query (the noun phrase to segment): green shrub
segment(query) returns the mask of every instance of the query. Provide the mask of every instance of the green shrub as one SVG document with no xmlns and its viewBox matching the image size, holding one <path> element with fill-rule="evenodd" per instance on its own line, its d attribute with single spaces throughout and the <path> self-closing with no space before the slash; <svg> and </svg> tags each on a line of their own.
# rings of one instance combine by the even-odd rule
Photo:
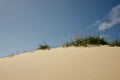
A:
<svg viewBox="0 0 120 80">
<path fill-rule="evenodd" d="M 73 46 L 78 46 L 76 47 L 82 46 L 86 47 L 90 45 L 105 45 L 109 43 L 106 41 L 105 42 L 105 38 L 102 38 L 98 36 L 87 36 L 84 38 L 75 38 L 74 40 L 70 41 L 69 41 L 62 46 L 66 47 Z"/>
<path fill-rule="evenodd" d="M 83 41 L 85 44 L 92 45 L 106 45 L 107 43 L 107 41 L 105 41 L 105 38 L 102 38 L 98 36 L 88 36 L 84 38 Z"/>
<path fill-rule="evenodd" d="M 46 50 L 46 49 L 50 50 L 50 46 L 44 42 L 43 44 L 40 44 L 38 49 L 41 49 Z"/>
</svg>

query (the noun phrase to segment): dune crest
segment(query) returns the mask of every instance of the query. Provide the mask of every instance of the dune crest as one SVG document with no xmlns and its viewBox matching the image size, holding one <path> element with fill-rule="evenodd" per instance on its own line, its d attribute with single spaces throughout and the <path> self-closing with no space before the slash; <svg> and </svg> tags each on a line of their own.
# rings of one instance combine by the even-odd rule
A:
<svg viewBox="0 0 120 80">
<path fill-rule="evenodd" d="M 0 59 L 0 80 L 120 80 L 120 48 L 118 47 L 107 47 L 103 46 L 101 47 L 89 47 L 83 48 L 85 47 L 80 47 L 74 48 L 76 47 L 63 48 L 59 48 L 48 50 L 38 50 L 30 52 L 27 52 L 22 54 L 16 55 L 12 57 L 8 57 Z"/>
</svg>

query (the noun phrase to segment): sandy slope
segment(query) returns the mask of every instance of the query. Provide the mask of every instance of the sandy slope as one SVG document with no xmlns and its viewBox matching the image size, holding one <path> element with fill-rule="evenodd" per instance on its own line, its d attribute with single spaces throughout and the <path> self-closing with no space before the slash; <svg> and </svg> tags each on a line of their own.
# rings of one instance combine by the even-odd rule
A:
<svg viewBox="0 0 120 80">
<path fill-rule="evenodd" d="M 13 56 L 14 57 L 8 57 L 1 59 L 0 60 L 0 80 L 120 80 L 120 48 L 116 47 L 95 47 L 81 48 L 77 48 L 71 47 L 69 48 L 60 48 L 43 51 L 40 50 L 26 53 Z"/>
</svg>

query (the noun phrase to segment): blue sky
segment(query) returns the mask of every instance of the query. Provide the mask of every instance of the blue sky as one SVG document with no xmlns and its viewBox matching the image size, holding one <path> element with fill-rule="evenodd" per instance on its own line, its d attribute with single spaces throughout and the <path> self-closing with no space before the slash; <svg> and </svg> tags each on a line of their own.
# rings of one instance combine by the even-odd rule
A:
<svg viewBox="0 0 120 80">
<path fill-rule="evenodd" d="M 120 0 L 0 0 L 0 56 L 4 56 L 9 54 L 26 50 L 32 50 L 37 48 L 40 43 L 45 42 L 54 47 L 57 47 L 65 42 L 70 39 L 73 38 L 76 32 L 81 35 L 91 35 L 95 34 L 99 35 L 104 36 L 109 40 L 120 38 Z"/>
</svg>

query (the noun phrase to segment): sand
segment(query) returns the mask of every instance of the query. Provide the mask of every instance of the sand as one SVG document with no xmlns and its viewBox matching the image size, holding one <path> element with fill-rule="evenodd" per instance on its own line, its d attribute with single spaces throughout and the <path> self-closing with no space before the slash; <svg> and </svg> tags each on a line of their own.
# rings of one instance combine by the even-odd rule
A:
<svg viewBox="0 0 120 80">
<path fill-rule="evenodd" d="M 59 48 L 48 50 L 39 50 L 28 52 L 22 54 L 16 55 L 12 57 L 8 57 L 0 59 L 0 80 L 120 80 L 120 47 L 89 47 L 85 48 L 81 47 L 77 48 L 73 47 L 68 47 L 70 48 Z"/>
</svg>

